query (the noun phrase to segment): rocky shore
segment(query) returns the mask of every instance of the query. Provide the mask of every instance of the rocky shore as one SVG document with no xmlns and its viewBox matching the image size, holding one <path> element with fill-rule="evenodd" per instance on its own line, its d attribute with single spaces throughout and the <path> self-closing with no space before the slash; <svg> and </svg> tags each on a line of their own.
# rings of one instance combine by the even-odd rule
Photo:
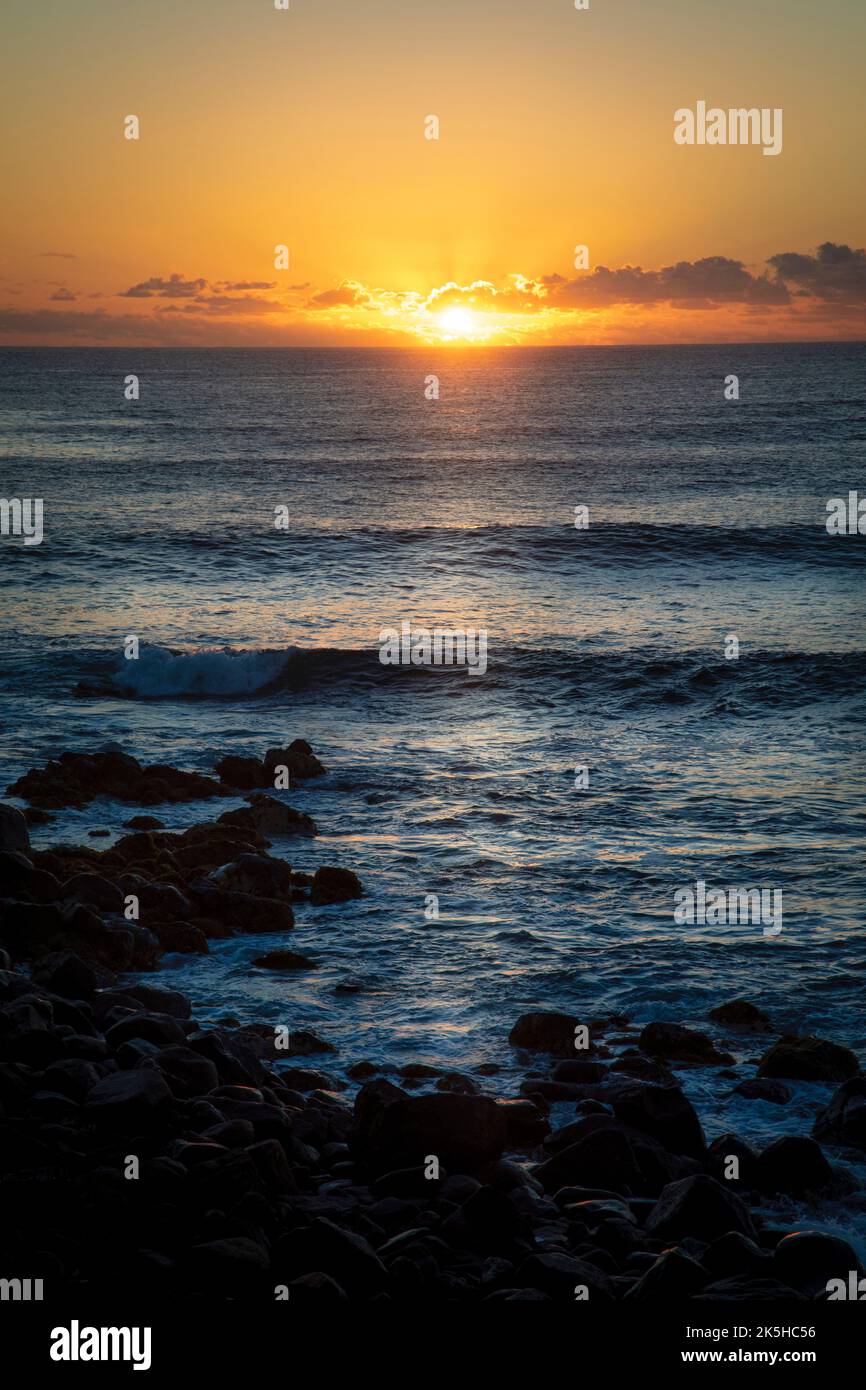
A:
<svg viewBox="0 0 866 1390">
<path fill-rule="evenodd" d="M 289 932 L 305 904 L 348 903 L 364 892 L 354 873 L 338 866 L 298 871 L 272 850 L 276 839 L 302 844 L 317 833 L 314 821 L 273 793 L 325 772 L 308 743 L 299 740 L 260 759 L 225 757 L 210 777 L 140 763 L 120 753 L 66 754 L 7 789 L 29 807 L 0 806 L 0 1197 L 3 1213 L 3 1275 L 44 1279 L 46 1300 L 80 1289 L 158 1299 L 192 1298 L 431 1301 L 763 1301 L 828 1299 L 828 1281 L 865 1275 L 852 1248 L 837 1236 L 770 1223 L 761 1212 L 769 1199 L 835 1196 L 866 1205 L 845 1157 L 866 1154 L 866 1085 L 855 1053 L 828 1040 L 776 1035 L 771 1021 L 746 1000 L 722 1001 L 712 1012 L 712 1035 L 660 1020 L 638 1029 L 625 1018 L 581 1019 L 554 1012 L 525 1013 L 502 1040 L 503 1062 L 519 1059 L 524 1078 L 510 1098 L 485 1094 L 495 1063 L 464 1075 L 419 1063 L 389 1068 L 340 1054 L 326 1040 L 292 1026 L 202 1026 L 182 993 L 135 981 L 167 952 L 207 953 L 210 942 L 236 933 Z M 789 1080 L 822 1080 L 838 1087 L 809 1134 L 787 1134 L 759 1150 L 734 1133 L 707 1143 L 700 1119 L 677 1079 L 684 1068 L 711 1067 L 723 1079 L 742 1050 L 756 1055 L 755 1077 L 737 1084 L 739 1094 L 785 1105 Z M 104 851 L 79 846 L 33 851 L 27 826 L 103 796 L 144 807 L 231 797 L 245 804 L 177 834 L 145 814 L 124 821 L 125 834 Z M 305 960 L 282 946 L 256 959 L 260 967 L 291 971 Z"/>
</svg>

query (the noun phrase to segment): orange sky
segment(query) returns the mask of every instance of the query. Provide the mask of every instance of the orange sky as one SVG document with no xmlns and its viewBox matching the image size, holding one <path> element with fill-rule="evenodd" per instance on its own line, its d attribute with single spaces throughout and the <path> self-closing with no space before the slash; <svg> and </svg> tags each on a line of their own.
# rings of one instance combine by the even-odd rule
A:
<svg viewBox="0 0 866 1390">
<path fill-rule="evenodd" d="M 2 24 L 4 140 L 0 173 L 4 190 L 0 344 L 242 344 L 486 342 L 583 343 L 866 337 L 866 229 L 862 173 L 864 6 L 860 0 L 592 0 L 586 12 L 569 0 L 292 0 L 286 12 L 266 0 L 157 0 L 122 6 L 114 0 L 6 0 Z M 783 152 L 770 159 L 757 147 L 677 146 L 673 113 L 700 100 L 711 105 L 783 109 Z M 124 139 L 124 116 L 140 119 L 139 140 Z M 577 244 L 589 247 L 589 269 L 574 269 Z M 438 116 L 439 140 L 425 140 L 425 117 Z M 289 268 L 274 268 L 276 245 L 289 247 Z"/>
</svg>

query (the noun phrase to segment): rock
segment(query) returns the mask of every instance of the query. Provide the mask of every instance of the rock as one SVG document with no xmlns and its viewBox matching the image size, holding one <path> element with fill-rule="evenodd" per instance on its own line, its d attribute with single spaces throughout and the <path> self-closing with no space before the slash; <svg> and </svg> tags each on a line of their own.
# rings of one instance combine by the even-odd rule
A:
<svg viewBox="0 0 866 1390">
<path fill-rule="evenodd" d="M 92 754 L 63 753 L 58 760 L 49 762 L 44 768 L 31 770 L 9 788 L 10 794 L 16 795 L 43 809 L 55 809 L 68 806 L 83 807 L 96 797 L 112 797 L 123 802 L 151 805 L 167 802 L 182 802 L 225 795 L 227 790 L 214 780 L 195 773 L 182 772 L 165 765 L 142 766 L 135 758 L 114 751 L 105 751 Z"/>
<path fill-rule="evenodd" d="M 183 1044 L 187 1036 L 178 1022 L 172 1017 L 140 1012 L 123 1019 L 109 1027 L 105 1033 L 105 1040 L 112 1049 L 117 1050 L 121 1044 L 131 1039 L 142 1039 L 161 1047 L 173 1044 Z"/>
<path fill-rule="evenodd" d="M 311 902 L 316 906 L 343 902 L 363 896 L 363 888 L 358 877 L 351 871 L 337 867 L 323 866 L 316 870 L 310 892 Z"/>
<path fill-rule="evenodd" d="M 488 1097 L 441 1093 L 409 1097 L 400 1091 L 395 1099 L 387 1090 L 388 1082 L 373 1081 L 363 1087 L 356 1101 L 357 1130 L 349 1139 L 353 1153 L 374 1171 L 380 1173 L 415 1165 L 420 1173 L 429 1155 L 435 1155 L 443 1167 L 451 1171 L 471 1174 L 484 1164 L 500 1158 L 505 1145 L 505 1123 L 500 1106 Z"/>
<path fill-rule="evenodd" d="M 688 1066 L 726 1065 L 734 1060 L 729 1054 L 719 1052 L 708 1036 L 674 1023 L 655 1021 L 645 1026 L 639 1037 L 639 1046 L 648 1054 L 669 1059 Z"/>
<path fill-rule="evenodd" d="M 288 747 L 269 749 L 264 756 L 263 764 L 272 786 L 277 766 L 286 766 L 292 778 L 303 779 L 314 778 L 325 774 L 326 769 L 317 757 L 313 754 L 311 746 L 304 739 L 295 739 Z"/>
<path fill-rule="evenodd" d="M 776 1247 L 771 1260 L 775 1274 L 781 1282 L 813 1296 L 825 1290 L 829 1279 L 843 1279 L 847 1288 L 849 1272 L 855 1271 L 859 1277 L 864 1272 L 853 1248 L 844 1239 L 822 1232 L 808 1230 L 795 1232 L 785 1236 Z"/>
<path fill-rule="evenodd" d="M 98 1082 L 88 1094 L 85 1108 L 90 1118 L 100 1124 L 130 1132 L 149 1126 L 163 1109 L 170 1103 L 171 1093 L 163 1077 L 153 1071 L 138 1070 L 115 1073 Z"/>
<path fill-rule="evenodd" d="M 523 1261 L 517 1272 L 517 1281 L 525 1287 L 540 1292 L 553 1298 L 574 1303 L 576 1289 L 582 1286 L 587 1289 L 590 1308 L 594 1303 L 613 1301 L 614 1287 L 609 1277 L 596 1266 L 562 1253 L 551 1252 L 544 1254 L 533 1254 Z"/>
<path fill-rule="evenodd" d="M 291 897 L 292 887 L 292 872 L 290 866 L 283 861 L 263 854 L 244 853 L 236 859 L 213 870 L 207 880 L 218 888 L 260 897 L 272 898 Z"/>
<path fill-rule="evenodd" d="M 608 1073 L 603 1063 L 581 1060 L 573 1057 L 556 1063 L 553 1069 L 552 1076 L 554 1081 L 568 1083 L 591 1084 L 602 1082 Z"/>
<path fill-rule="evenodd" d="M 311 1225 L 294 1230 L 276 1243 L 272 1256 L 274 1282 L 287 1282 L 298 1275 L 320 1272 L 329 1276 L 353 1298 L 367 1299 L 387 1285 L 388 1275 L 385 1267 L 368 1241 L 353 1231 L 348 1230 L 328 1218 L 318 1217 Z"/>
<path fill-rule="evenodd" d="M 338 1078 L 330 1074 L 315 1070 L 302 1068 L 286 1068 L 280 1071 L 281 1078 L 287 1086 L 302 1093 L 317 1090 L 333 1091 L 346 1089 L 345 1084 Z"/>
<path fill-rule="evenodd" d="M 818 1138 L 866 1151 L 866 1078 L 858 1076 L 844 1082 L 835 1092 L 826 1107 L 819 1112 L 813 1130 L 814 1135 Z"/>
<path fill-rule="evenodd" d="M 141 831 L 156 830 L 161 830 L 165 828 L 164 823 L 156 817 L 145 815 L 136 815 L 123 823 L 123 828 Z"/>
<path fill-rule="evenodd" d="M 124 992 L 126 996 L 140 1003 L 146 1011 L 166 1015 L 179 1020 L 188 1020 L 191 1016 L 191 1002 L 180 992 L 146 984 L 125 985 Z"/>
<path fill-rule="evenodd" d="M 857 1057 L 850 1049 L 812 1036 L 801 1037 L 786 1035 L 763 1056 L 758 1067 L 758 1077 L 829 1081 L 844 1081 L 857 1075 L 860 1069 Z"/>
<path fill-rule="evenodd" d="M 612 1190 L 620 1194 L 656 1195 L 667 1184 L 694 1171 L 697 1165 L 685 1156 L 673 1156 L 649 1136 L 620 1125 L 609 1116 L 588 1116 L 569 1127 L 569 1138 L 576 1133 L 580 1136 L 534 1170 L 534 1175 L 549 1194 L 557 1193 L 560 1188 L 577 1185 Z"/>
<path fill-rule="evenodd" d="M 316 1304 L 323 1302 L 344 1302 L 349 1297 L 337 1282 L 329 1276 L 321 1272 L 314 1272 L 292 1280 L 288 1286 L 290 1300 L 293 1306 L 304 1306 L 311 1303 Z"/>
<path fill-rule="evenodd" d="M 665 1240 L 678 1240 L 688 1236 L 711 1241 L 732 1231 L 753 1237 L 756 1231 L 748 1206 L 740 1197 L 709 1176 L 698 1174 L 676 1181 L 665 1187 L 647 1219 L 645 1226 L 647 1234 Z"/>
<path fill-rule="evenodd" d="M 472 1078 L 457 1072 L 449 1072 L 437 1078 L 434 1086 L 437 1090 L 470 1095 L 479 1093 L 479 1086 Z"/>
<path fill-rule="evenodd" d="M 7 850 L 0 852 L 0 892 L 3 896 L 19 899 L 23 898 L 37 902 L 52 902 L 58 899 L 60 892 L 60 883 L 53 874 L 43 869 L 35 867 L 23 852 Z"/>
<path fill-rule="evenodd" d="M 164 1074 L 174 1095 L 181 1098 L 204 1096 L 217 1087 L 219 1083 L 218 1072 L 213 1062 L 191 1049 L 180 1044 L 162 1048 L 152 1060 L 147 1061 L 144 1065 L 154 1067 Z"/>
<path fill-rule="evenodd" d="M 0 802 L 0 850 L 18 852 L 28 855 L 30 851 L 30 838 L 27 823 L 21 810 Z"/>
<path fill-rule="evenodd" d="M 308 970 L 317 968 L 316 962 L 301 954 L 286 949 L 269 952 L 252 959 L 252 965 L 261 968 L 280 971 L 303 970 Z"/>
<path fill-rule="evenodd" d="M 496 1101 L 505 1123 L 506 1139 L 506 1147 L 517 1149 L 531 1149 L 541 1143 L 550 1132 L 550 1125 L 545 1113 L 527 1099 Z"/>
<path fill-rule="evenodd" d="M 649 1082 L 664 1086 L 678 1085 L 675 1074 L 663 1063 L 634 1053 L 629 1053 L 622 1056 L 612 1063 L 610 1067 L 611 1074 L 624 1074 L 638 1080 Z"/>
<path fill-rule="evenodd" d="M 833 1180 L 833 1172 L 818 1143 L 813 1139 L 797 1136 L 783 1136 L 773 1142 L 758 1155 L 753 1181 L 762 1192 L 798 1195 L 811 1191 L 818 1191 L 831 1185 Z"/>
<path fill-rule="evenodd" d="M 768 1032 L 772 1031 L 772 1025 L 767 1015 L 755 1005 L 743 999 L 737 999 L 713 1008 L 710 1012 L 710 1018 L 735 1031 Z"/>
<path fill-rule="evenodd" d="M 72 900 L 85 903 L 105 912 L 122 913 L 124 906 L 124 896 L 122 890 L 101 876 L 91 873 L 82 873 L 74 876 L 62 885 L 61 894 L 63 900 Z"/>
<path fill-rule="evenodd" d="M 638 1084 L 617 1092 L 612 1099 L 614 1114 L 622 1123 L 649 1135 L 670 1152 L 698 1158 L 704 1158 L 706 1145 L 700 1122 L 694 1109 L 679 1087 Z"/>
<path fill-rule="evenodd" d="M 747 1275 L 753 1277 L 764 1277 L 772 1271 L 772 1256 L 766 1251 L 761 1249 L 755 1242 L 739 1232 L 729 1232 L 710 1243 L 702 1258 L 701 1262 L 715 1281 L 737 1275 Z"/>
<path fill-rule="evenodd" d="M 264 837 L 298 835 L 308 837 L 316 837 L 318 830 L 312 818 L 268 795 L 258 794 L 250 797 L 247 806 L 234 811 L 226 812 L 218 818 L 217 823 L 249 831 Z"/>
<path fill-rule="evenodd" d="M 273 785 L 273 780 L 267 777 L 262 762 L 252 757 L 230 755 L 223 757 L 214 767 L 221 782 L 233 788 L 246 791 Z"/>
<path fill-rule="evenodd" d="M 252 933 L 279 932 L 290 931 L 294 926 L 294 913 L 290 904 L 282 900 L 260 897 L 238 892 L 223 891 L 208 884 L 198 882 L 190 888 L 197 909 L 204 919 L 210 919 L 228 928 L 228 934 L 245 932 Z"/>
<path fill-rule="evenodd" d="M 317 1053 L 337 1054 L 338 1049 L 332 1044 L 310 1030 L 291 1030 L 288 1036 L 289 1045 L 288 1049 L 283 1051 L 282 1056 L 302 1056 Z"/>
<path fill-rule="evenodd" d="M 746 1275 L 737 1276 L 708 1285 L 701 1293 L 694 1295 L 694 1301 L 743 1303 L 747 1306 L 757 1302 L 765 1302 L 774 1304 L 800 1300 L 803 1297 L 791 1288 L 773 1279 L 761 1279 Z"/>
<path fill-rule="evenodd" d="M 710 1283 L 710 1276 L 704 1267 L 680 1248 L 675 1247 L 662 1253 L 625 1295 L 626 1301 L 643 1302 L 677 1300 L 690 1298 Z"/>
<path fill-rule="evenodd" d="M 350 1065 L 346 1070 L 346 1075 L 351 1079 L 357 1081 L 365 1081 L 376 1075 L 379 1069 L 377 1065 L 367 1060 L 361 1060 Z"/>
<path fill-rule="evenodd" d="M 733 1089 L 732 1094 L 738 1094 L 749 1100 L 762 1100 L 770 1103 L 782 1105 L 788 1103 L 792 1097 L 792 1091 L 780 1081 L 768 1079 L 755 1078 L 741 1082 Z"/>
<path fill-rule="evenodd" d="M 269 1267 L 268 1254 L 261 1244 L 245 1236 L 233 1236 L 193 1246 L 182 1262 L 182 1274 L 191 1282 L 194 1289 L 205 1291 L 221 1298 L 248 1296 L 255 1290 L 264 1288 L 264 1277 Z"/>
<path fill-rule="evenodd" d="M 116 978 L 112 972 L 97 967 L 85 961 L 73 951 L 66 950 L 44 957 L 33 968 L 33 979 L 53 993 L 68 999 L 90 999 L 97 990 L 114 983 Z"/>
<path fill-rule="evenodd" d="M 549 1053 L 557 1057 L 575 1059 L 575 1029 L 580 1026 L 580 1020 L 573 1016 L 557 1012 L 537 1011 L 521 1015 L 509 1033 L 508 1041 L 511 1046 L 528 1050 Z M 596 1050 L 591 1043 L 587 1049 L 580 1049 L 589 1056 Z"/>
</svg>

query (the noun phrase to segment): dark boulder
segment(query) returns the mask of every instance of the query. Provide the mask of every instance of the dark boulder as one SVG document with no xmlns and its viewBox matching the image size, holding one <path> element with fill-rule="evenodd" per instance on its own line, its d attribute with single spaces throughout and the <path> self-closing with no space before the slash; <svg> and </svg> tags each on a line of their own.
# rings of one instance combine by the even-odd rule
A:
<svg viewBox="0 0 866 1390">
<path fill-rule="evenodd" d="M 842 1279 L 847 1286 L 849 1274 L 853 1271 L 860 1277 L 863 1273 L 863 1269 L 851 1245 L 839 1237 L 822 1232 L 805 1230 L 794 1232 L 784 1237 L 776 1247 L 772 1259 L 775 1276 L 782 1282 L 813 1296 L 825 1290 L 829 1279 Z"/>
<path fill-rule="evenodd" d="M 386 1097 L 383 1104 L 371 1104 L 370 1090 L 383 1084 L 373 1081 L 361 1090 L 369 1094 L 356 1111 L 359 1121 L 358 1128 L 350 1138 L 350 1144 L 356 1156 L 374 1171 L 381 1173 L 414 1165 L 422 1170 L 428 1157 L 435 1156 L 443 1167 L 455 1172 L 473 1172 L 485 1164 L 499 1158 L 505 1146 L 505 1123 L 501 1107 L 487 1097 L 443 1093 L 415 1096 Z"/>
<path fill-rule="evenodd" d="M 573 1016 L 557 1012 L 537 1011 L 521 1015 L 509 1033 L 508 1040 L 511 1046 L 531 1051 L 544 1052 L 560 1058 L 575 1059 L 575 1031 L 580 1025 L 580 1020 Z M 591 1043 L 588 1048 L 580 1050 L 588 1058 L 595 1050 Z"/>
<path fill-rule="evenodd" d="M 655 1021 L 645 1026 L 639 1037 L 639 1045 L 648 1055 L 675 1061 L 686 1066 L 726 1065 L 734 1060 L 729 1054 L 719 1052 L 710 1038 L 704 1034 L 674 1023 Z"/>
<path fill-rule="evenodd" d="M 0 850 L 18 852 L 28 855 L 30 850 L 30 838 L 26 820 L 20 810 L 4 803 L 0 803 Z"/>
<path fill-rule="evenodd" d="M 673 1153 L 689 1155 L 694 1158 L 703 1158 L 706 1146 L 700 1121 L 692 1105 L 679 1087 L 638 1084 L 615 1094 L 612 1100 L 614 1114 L 622 1123 L 649 1135 Z"/>
<path fill-rule="evenodd" d="M 758 1189 L 767 1193 L 781 1193 L 796 1195 L 829 1187 L 833 1181 L 833 1172 L 819 1145 L 814 1139 L 798 1136 L 782 1136 L 773 1142 L 758 1155 L 753 1180 Z"/>
<path fill-rule="evenodd" d="M 866 1078 L 858 1076 L 844 1082 L 834 1093 L 826 1107 L 820 1111 L 816 1119 L 813 1132 L 817 1138 L 866 1151 Z"/>
<path fill-rule="evenodd" d="M 315 905 L 323 905 L 343 902 L 362 897 L 364 891 L 359 879 L 352 871 L 338 867 L 322 866 L 315 871 L 310 891 L 311 902 Z"/>
<path fill-rule="evenodd" d="M 117 1072 L 99 1081 L 87 1096 L 86 1109 L 89 1117 L 96 1123 L 134 1133 L 149 1126 L 171 1101 L 171 1092 L 163 1077 L 153 1071 L 138 1070 Z"/>
<path fill-rule="evenodd" d="M 787 1104 L 792 1099 L 792 1091 L 780 1081 L 764 1078 L 755 1078 L 741 1082 L 734 1088 L 732 1094 L 736 1094 L 750 1100 L 760 1100 L 779 1105 Z"/>
<path fill-rule="evenodd" d="M 710 1012 L 710 1018 L 734 1031 L 755 1032 L 769 1032 L 773 1029 L 769 1017 L 760 1009 L 745 999 L 737 999 L 713 1008 Z"/>
<path fill-rule="evenodd" d="M 299 835 L 310 838 L 317 835 L 317 828 L 312 818 L 269 795 L 257 794 L 250 797 L 248 806 L 222 814 L 218 819 L 219 824 L 255 834 L 262 837 Z"/>
<path fill-rule="evenodd" d="M 672 1183 L 665 1187 L 647 1219 L 645 1227 L 647 1234 L 666 1240 L 679 1240 L 689 1236 L 710 1242 L 732 1230 L 753 1238 L 755 1229 L 748 1206 L 737 1194 L 711 1177 L 701 1174 L 691 1176 Z"/>
<path fill-rule="evenodd" d="M 758 1076 L 763 1077 L 842 1082 L 858 1074 L 860 1070 L 858 1059 L 850 1049 L 812 1036 L 801 1037 L 787 1035 L 774 1045 L 761 1059 L 758 1069 Z"/>
</svg>

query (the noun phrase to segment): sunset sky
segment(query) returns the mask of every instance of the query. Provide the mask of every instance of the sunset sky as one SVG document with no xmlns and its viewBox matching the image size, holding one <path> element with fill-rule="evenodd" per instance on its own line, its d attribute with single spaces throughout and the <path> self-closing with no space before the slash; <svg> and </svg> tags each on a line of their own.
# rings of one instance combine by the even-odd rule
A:
<svg viewBox="0 0 866 1390">
<path fill-rule="evenodd" d="M 862 0 L 592 0 L 584 13 L 569 0 L 297 0 L 281 12 L 269 0 L 6 0 L 0 38 L 4 50 L 0 344 L 278 345 L 455 342 L 606 343 L 866 337 L 866 210 L 862 159 L 866 7 Z M 673 139 L 674 111 L 702 100 L 711 106 L 783 108 L 784 145 L 775 159 L 755 147 L 677 146 Z M 140 118 L 140 140 L 124 139 L 123 121 L 131 113 Z M 425 117 L 438 116 L 441 138 L 425 140 Z M 589 270 L 573 267 L 578 243 L 589 248 Z M 289 246 L 289 269 L 273 266 L 278 243 Z"/>
</svg>

